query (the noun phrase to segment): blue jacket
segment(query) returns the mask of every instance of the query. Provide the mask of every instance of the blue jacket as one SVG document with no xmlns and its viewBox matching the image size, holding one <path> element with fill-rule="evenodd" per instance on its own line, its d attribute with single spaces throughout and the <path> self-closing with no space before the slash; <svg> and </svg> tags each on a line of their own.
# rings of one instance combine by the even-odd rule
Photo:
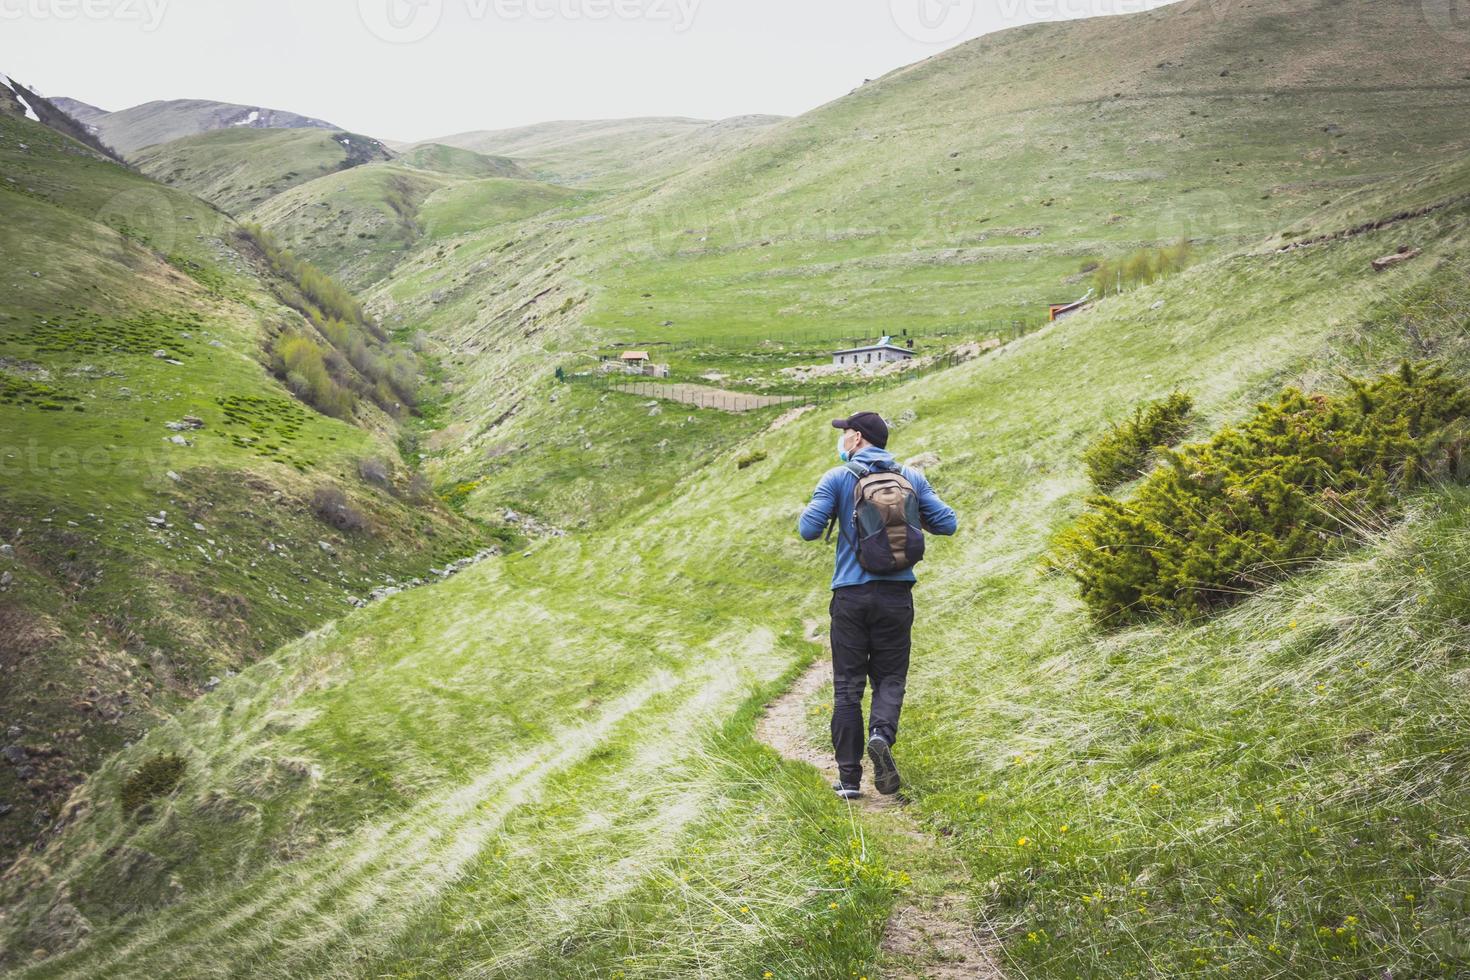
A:
<svg viewBox="0 0 1470 980">
<path fill-rule="evenodd" d="M 853 522 L 853 498 L 857 477 L 845 466 L 838 466 L 825 473 L 815 488 L 812 498 L 800 517 L 799 532 L 802 538 L 809 541 L 820 538 L 834 513 L 839 517 L 841 534 L 834 530 L 837 541 L 832 589 L 861 584 L 871 581 L 917 581 L 912 568 L 891 574 L 877 575 L 864 570 L 857 560 Z M 924 532 L 952 535 L 958 527 L 955 512 L 939 498 L 922 474 L 908 467 L 901 467 L 902 474 L 916 490 Z M 894 457 L 885 450 L 867 445 L 854 456 L 854 462 L 871 465 L 875 461 L 894 462 Z"/>
</svg>

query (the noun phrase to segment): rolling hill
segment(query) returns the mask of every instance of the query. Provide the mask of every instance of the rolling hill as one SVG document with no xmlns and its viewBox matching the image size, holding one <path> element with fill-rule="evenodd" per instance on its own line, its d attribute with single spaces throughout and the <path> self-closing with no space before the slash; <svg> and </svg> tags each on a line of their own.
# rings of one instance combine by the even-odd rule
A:
<svg viewBox="0 0 1470 980">
<path fill-rule="evenodd" d="M 382 280 L 410 251 L 463 232 L 481 230 L 547 210 L 576 195 L 572 190 L 532 180 L 514 161 L 438 144 L 426 144 L 398 155 L 371 137 L 337 131 L 310 129 L 241 129 L 217 130 L 156 145 L 139 152 L 133 162 L 144 174 L 199 196 L 231 214 L 257 222 L 303 256 L 355 287 Z"/>
<path fill-rule="evenodd" d="M 416 144 L 400 156 L 400 163 L 422 169 L 470 177 L 496 177 L 529 179 L 530 175 L 513 160 L 502 156 L 489 156 L 469 150 L 433 143 Z"/>
<path fill-rule="evenodd" d="M 570 539 L 550 540 L 431 590 L 394 598 L 238 677 L 116 759 L 73 798 L 69 828 L 47 853 L 11 872 L 9 948 L 50 953 L 22 976 L 230 972 L 243 961 L 258 975 L 511 972 L 532 976 L 764 972 L 803 976 L 906 968 L 876 949 L 881 923 L 901 896 L 944 883 L 907 881 L 898 843 L 872 825 L 862 841 L 815 772 L 781 765 L 749 739 L 753 713 L 811 655 L 800 621 L 818 616 L 827 556 L 790 535 L 795 508 L 831 455 L 821 415 L 692 456 L 677 489 Z M 1254 976 L 1286 963 L 1295 975 L 1339 976 L 1341 964 L 1413 974 L 1453 955 L 1454 901 L 1435 882 L 1462 845 L 1461 712 L 1452 649 L 1461 625 L 1414 563 L 1456 563 L 1469 525 L 1463 490 L 1420 500 L 1415 519 L 1358 555 L 1208 623 L 1102 635 L 1090 629 L 1068 583 L 1034 570 L 1050 530 L 1069 518 L 1085 490 L 1077 450 L 1114 415 L 1177 384 L 1198 392 L 1206 427 L 1237 417 L 1283 378 L 1389 363 L 1413 341 L 1390 311 L 1457 270 L 1469 243 L 1464 205 L 1387 230 L 1285 254 L 1269 249 L 1213 261 L 967 366 L 863 400 L 897 420 L 900 452 L 938 452 L 934 477 L 971 529 L 927 561 L 903 756 L 923 828 L 944 833 L 985 887 L 951 895 L 1023 975 L 1121 975 L 1153 966 L 1186 971 L 1197 957 Z M 187 759 L 183 783 L 142 818 L 124 816 L 115 801 L 124 780 L 154 757 Z M 1364 278 L 1367 260 L 1406 238 L 1428 253 L 1389 280 Z M 1426 939 L 1400 938 L 1402 893 L 1425 903 Z M 1395 706 L 1409 701 L 1436 720 L 1435 730 L 1396 731 Z M 1439 197 L 1464 195 L 1464 168 L 1435 176 Z M 1453 327 L 1418 337 L 1462 358 Z M 1358 945 L 1320 943 L 1351 916 Z M 598 403 L 569 387 L 564 398 L 583 419 Z M 740 471 L 736 457 L 759 450 L 766 459 Z M 1231 301 L 1202 317 L 1203 297 Z"/>
<path fill-rule="evenodd" d="M 647 182 L 697 158 L 723 152 L 753 134 L 780 121 L 778 116 L 751 115 L 716 121 L 666 117 L 551 122 L 505 130 L 464 132 L 436 139 L 441 144 L 516 159 L 539 179 L 576 186 L 603 187 Z"/>
<path fill-rule="evenodd" d="M 0 102 L 0 247 L 6 256 L 0 312 L 0 437 L 6 472 L 0 491 L 0 635 L 0 718 L 5 719 L 8 763 L 0 771 L 0 851 L 8 858 L 51 831 L 66 795 L 105 757 L 264 652 L 335 615 L 371 590 L 476 550 L 480 538 L 413 481 L 413 466 L 399 456 L 400 425 L 366 398 L 340 417 L 327 417 L 292 397 L 295 381 L 273 363 L 279 338 L 294 335 L 328 346 L 309 287 L 276 269 L 233 221 L 197 197 L 160 185 Z M 385 355 L 389 347 L 356 333 L 363 354 Z M 345 360 L 336 370 L 345 383 L 369 386 Z"/>
<path fill-rule="evenodd" d="M 392 154 L 375 140 L 357 134 L 319 129 L 231 129 L 212 131 L 149 147 L 137 153 L 132 162 L 146 175 L 204 198 L 231 214 L 242 215 L 261 202 L 309 180 L 366 163 L 392 159 Z"/>
<path fill-rule="evenodd" d="M 66 100 L 75 106 L 83 106 L 82 113 L 89 117 L 79 121 L 95 129 L 96 135 L 106 144 L 128 158 L 145 147 L 215 130 L 235 128 L 288 128 L 341 129 L 332 123 L 282 110 L 197 99 L 155 101 L 112 112 L 102 112 L 75 100 Z"/>
<path fill-rule="evenodd" d="M 565 188 L 529 180 L 496 177 L 472 178 L 402 165 L 395 162 L 339 171 L 296 186 L 255 206 L 248 215 L 292 248 L 356 289 L 384 280 L 402 262 L 413 254 L 435 254 L 446 238 L 465 230 L 483 231 L 506 222 L 555 208 L 575 195 Z"/>
<path fill-rule="evenodd" d="M 315 178 L 261 201 L 251 217 L 357 286 L 388 331 L 415 338 L 445 386 L 414 448 L 450 508 L 487 524 L 532 531 L 523 545 L 431 587 L 394 595 L 290 641 L 109 756 L 69 797 L 46 841 L 0 876 L 0 967 L 24 977 L 167 976 L 849 977 L 977 975 L 943 941 L 957 931 L 978 939 L 1003 976 L 1453 976 L 1470 968 L 1464 876 L 1470 794 L 1464 676 L 1470 524 L 1462 418 L 1428 447 L 1380 434 L 1400 478 L 1433 455 L 1442 479 L 1375 486 L 1392 509 L 1342 515 L 1343 535 L 1321 560 L 1245 570 L 1241 587 L 1211 615 L 1100 624 L 1047 556 L 1083 513 L 1134 506 L 1137 482 L 1100 503 L 1082 455 L 1119 420 L 1176 390 L 1193 396 L 1189 439 L 1228 439 L 1292 385 L 1313 395 L 1280 429 L 1302 432 L 1337 399 L 1372 409 L 1373 391 L 1344 381 L 1433 360 L 1457 391 L 1470 387 L 1470 27 L 1409 0 L 1291 0 L 1195 6 L 1005 30 L 899 70 L 811 113 L 669 155 L 667 172 L 638 167 L 639 155 L 707 131 L 688 119 L 532 129 L 467 148 L 512 157 L 548 184 L 377 162 Z M 884 413 L 900 459 L 919 458 L 962 524 L 921 566 L 914 659 L 900 745 L 906 805 L 848 808 L 810 766 L 787 761 L 756 739 L 757 718 L 822 652 L 820 641 L 830 553 L 793 535 L 796 513 L 833 457 L 829 418 L 864 407 Z M 46 183 L 84 158 L 26 156 L 0 141 L 43 202 L 0 187 L 12 252 L 59 254 L 42 279 L 107 259 L 105 293 L 159 295 L 158 238 L 144 256 L 83 224 L 41 235 L 63 195 Z M 598 378 L 598 362 L 632 345 L 735 390 L 805 394 L 815 410 L 700 408 Z M 995 334 L 1004 344 L 918 376 L 803 382 L 790 369 L 825 360 L 832 336 L 907 335 L 925 357 Z M 33 337 L 59 288 L 19 271 L 9 344 Z M 373 428 L 314 419 L 310 458 L 359 495 L 329 441 L 373 439 Z M 278 313 L 247 254 L 240 256 L 239 349 L 260 349 L 249 317 Z M 120 359 L 128 387 L 162 399 L 170 364 Z M 1284 472 L 1226 495 L 1238 513 L 1271 512 Z M 794 706 L 819 752 L 830 700 L 818 682 Z M 1204 489 L 1219 475 L 1178 454 L 1158 471 Z M 1092 290 L 1092 305 L 1069 318 L 1036 326 L 1037 311 Z M 183 193 L 147 183 L 196 220 L 230 223 Z M 1325 439 L 1302 468 L 1334 474 L 1345 450 Z M 1220 530 L 1187 512 L 1159 536 Z M 109 163 L 90 181 L 146 181 Z M 228 234 L 171 236 L 197 250 Z M 953 857 L 943 868 L 916 857 L 925 847 Z M 255 361 L 250 384 L 275 384 Z"/>
<path fill-rule="evenodd" d="M 772 344 L 778 336 L 923 336 L 1031 322 L 1053 302 L 1076 299 L 1094 285 L 1090 267 L 1187 242 L 1195 260 L 1318 234 L 1318 216 L 1400 174 L 1413 162 L 1456 158 L 1466 150 L 1470 79 L 1443 52 L 1470 49 L 1470 30 L 1427 20 L 1414 3 L 1336 5 L 1296 0 L 1288 12 L 1244 3 L 1222 19 L 1203 7 L 1178 4 L 1134 16 L 1035 25 L 993 34 L 895 72 L 811 113 L 764 130 L 744 149 L 694 166 L 650 187 L 592 198 L 515 229 L 468 236 L 452 252 L 412 255 L 367 295 L 385 315 L 425 325 L 464 377 L 438 464 L 443 483 L 477 484 L 495 447 L 531 441 L 520 431 L 549 409 L 530 400 L 552 350 L 566 366 L 590 363 L 612 343 L 694 345 L 687 367 L 776 382 L 781 368 L 821 360 L 829 348 Z M 491 515 L 520 491 L 497 478 L 478 484 L 470 505 Z M 927 106 L 922 124 L 911 116 L 914 105 Z"/>
</svg>

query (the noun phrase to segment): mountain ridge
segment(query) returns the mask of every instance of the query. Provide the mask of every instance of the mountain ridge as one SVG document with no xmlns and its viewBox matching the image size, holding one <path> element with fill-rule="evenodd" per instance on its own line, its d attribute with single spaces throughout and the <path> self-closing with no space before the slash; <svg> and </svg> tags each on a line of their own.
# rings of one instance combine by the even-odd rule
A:
<svg viewBox="0 0 1470 980">
<path fill-rule="evenodd" d="M 91 115 L 89 106 L 82 111 L 90 116 L 82 122 L 94 128 L 98 137 L 126 158 L 147 147 L 183 137 L 231 127 L 342 129 L 333 123 L 292 112 L 259 106 L 200 99 L 172 99 L 151 101 L 120 110 Z"/>
</svg>

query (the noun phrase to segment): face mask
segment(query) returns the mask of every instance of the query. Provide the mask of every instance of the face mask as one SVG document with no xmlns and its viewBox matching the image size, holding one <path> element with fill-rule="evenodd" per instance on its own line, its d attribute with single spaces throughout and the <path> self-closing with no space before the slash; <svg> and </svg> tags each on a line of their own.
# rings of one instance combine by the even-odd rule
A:
<svg viewBox="0 0 1470 980">
<path fill-rule="evenodd" d="M 840 432 L 837 441 L 836 447 L 839 460 L 845 463 L 850 460 L 850 455 L 844 447 L 844 443 L 846 439 L 846 432 Z"/>
</svg>

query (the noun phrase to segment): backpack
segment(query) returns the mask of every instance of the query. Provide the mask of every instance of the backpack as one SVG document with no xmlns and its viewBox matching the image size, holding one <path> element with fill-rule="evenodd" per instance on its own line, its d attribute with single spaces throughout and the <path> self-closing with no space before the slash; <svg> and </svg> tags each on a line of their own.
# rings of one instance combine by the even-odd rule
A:
<svg viewBox="0 0 1470 980">
<path fill-rule="evenodd" d="M 849 461 L 846 466 L 857 478 L 853 501 L 853 522 L 856 539 L 856 557 L 862 569 L 875 574 L 890 574 L 910 568 L 923 558 L 925 546 L 916 491 L 898 468 L 888 469 L 866 468 L 861 464 Z M 827 531 L 828 540 L 834 525 L 842 532 L 838 516 L 834 514 Z"/>
</svg>

